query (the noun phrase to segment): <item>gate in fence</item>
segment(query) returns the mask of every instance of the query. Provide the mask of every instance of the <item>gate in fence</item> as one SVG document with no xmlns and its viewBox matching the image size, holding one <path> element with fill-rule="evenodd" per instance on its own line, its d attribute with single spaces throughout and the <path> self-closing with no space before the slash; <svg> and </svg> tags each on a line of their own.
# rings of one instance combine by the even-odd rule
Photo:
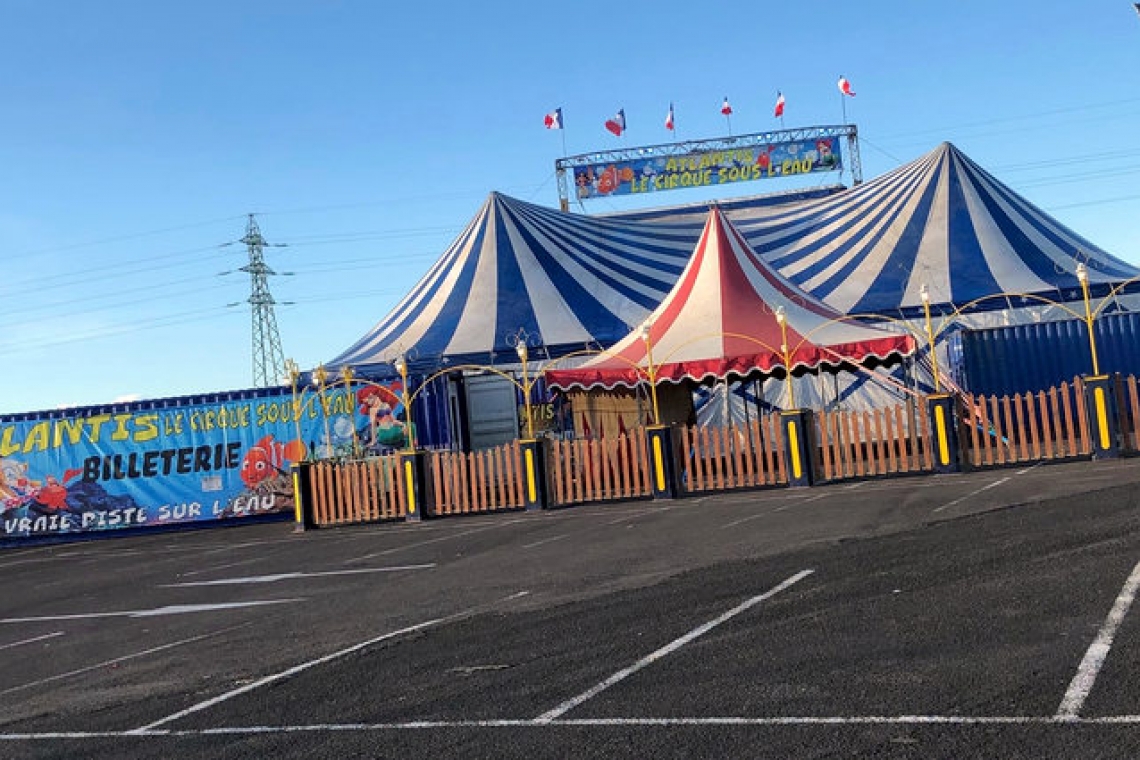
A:
<svg viewBox="0 0 1140 760">
<path fill-rule="evenodd" d="M 968 429 L 967 461 L 974 467 L 997 466 L 1035 461 L 1063 459 L 1088 455 L 1091 451 L 1089 424 L 1083 401 L 1083 384 L 1078 377 L 1072 384 L 1064 383 L 1048 392 L 1016 394 L 1012 397 L 978 396 L 965 395 L 962 400 L 961 427 Z"/>
<path fill-rule="evenodd" d="M 363 523 L 402 518 L 406 515 L 404 482 L 399 473 L 397 456 L 386 456 L 356 461 L 343 461 L 329 460 L 316 462 L 311 467 L 308 479 L 308 493 L 301 495 L 310 509 L 310 519 L 317 527 Z"/>
<path fill-rule="evenodd" d="M 460 453 L 452 452 L 432 452 L 428 458 L 428 476 L 433 488 L 433 496 L 430 514 L 435 516 L 461 514 L 482 513 L 523 508 L 524 502 L 521 455 L 519 445 L 517 441 L 477 452 Z"/>
<path fill-rule="evenodd" d="M 827 481 L 876 476 L 933 471 L 933 460 L 927 407 L 924 397 L 912 402 L 886 408 L 863 411 L 839 410 L 816 414 L 821 479 Z"/>
<path fill-rule="evenodd" d="M 681 467 L 682 487 L 685 492 L 691 493 L 787 484 L 783 433 L 777 413 L 756 419 L 745 425 L 715 428 L 707 427 L 688 427 L 681 430 Z"/>
<path fill-rule="evenodd" d="M 648 497 L 651 493 L 649 458 L 646 438 L 637 431 L 633 435 L 623 434 L 611 439 L 552 441 L 547 461 L 551 481 L 553 506 L 560 506 L 609 500 L 621 500 Z"/>
</svg>

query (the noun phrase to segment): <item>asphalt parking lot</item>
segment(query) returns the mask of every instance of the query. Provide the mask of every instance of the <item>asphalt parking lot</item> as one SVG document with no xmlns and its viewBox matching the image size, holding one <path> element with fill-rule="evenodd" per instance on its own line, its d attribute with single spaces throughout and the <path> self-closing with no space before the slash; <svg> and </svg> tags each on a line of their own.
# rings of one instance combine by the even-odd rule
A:
<svg viewBox="0 0 1140 760">
<path fill-rule="evenodd" d="M 1132 675 L 1140 665 L 1140 627 L 1131 601 L 1140 582 L 1140 460 L 1132 459 L 723 494 L 666 502 L 638 502 L 296 533 L 289 523 L 7 549 L 0 556 L 5 590 L 0 622 L 0 756 L 13 758 L 634 757 L 1135 757 L 1140 755 L 1140 696 Z"/>
</svg>

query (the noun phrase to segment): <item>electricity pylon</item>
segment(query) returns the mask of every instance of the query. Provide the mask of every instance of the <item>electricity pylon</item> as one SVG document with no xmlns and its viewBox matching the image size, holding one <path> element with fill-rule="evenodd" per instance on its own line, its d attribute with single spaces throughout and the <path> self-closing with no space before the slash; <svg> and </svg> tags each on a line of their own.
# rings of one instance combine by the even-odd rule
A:
<svg viewBox="0 0 1140 760">
<path fill-rule="evenodd" d="M 251 305 L 252 327 L 252 347 L 253 387 L 268 387 L 282 384 L 285 361 L 274 313 L 274 300 L 270 292 L 267 277 L 278 274 L 265 263 L 263 251 L 267 244 L 261 234 L 253 213 L 249 214 L 246 235 L 239 241 L 248 247 L 249 263 L 239 270 L 250 274 L 252 292 L 247 302 Z"/>
</svg>

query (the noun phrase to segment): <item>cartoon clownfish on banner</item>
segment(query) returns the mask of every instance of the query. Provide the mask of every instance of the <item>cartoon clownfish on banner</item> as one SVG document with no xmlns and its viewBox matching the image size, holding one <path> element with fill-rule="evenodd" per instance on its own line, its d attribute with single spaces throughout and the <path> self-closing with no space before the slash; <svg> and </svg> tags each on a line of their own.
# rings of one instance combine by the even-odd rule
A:
<svg viewBox="0 0 1140 760">
<path fill-rule="evenodd" d="M 306 447 L 302 441 L 294 440 L 288 443 L 279 442 L 271 435 L 267 435 L 246 452 L 241 464 L 240 477 L 249 490 L 254 490 L 260 486 L 267 485 L 266 481 L 286 474 L 288 463 L 299 461 L 306 456 Z"/>
</svg>

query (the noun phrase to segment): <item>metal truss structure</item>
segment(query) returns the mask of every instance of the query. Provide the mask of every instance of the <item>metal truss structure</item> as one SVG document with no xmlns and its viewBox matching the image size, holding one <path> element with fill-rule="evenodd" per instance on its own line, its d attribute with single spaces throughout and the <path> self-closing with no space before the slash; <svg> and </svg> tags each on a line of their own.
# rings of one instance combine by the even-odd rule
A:
<svg viewBox="0 0 1140 760">
<path fill-rule="evenodd" d="M 672 156 L 758 147 L 782 143 L 821 138 L 847 138 L 847 159 L 842 169 L 850 168 L 854 185 L 862 183 L 861 162 L 855 125 L 836 125 L 773 131 L 717 138 L 595 152 L 560 158 L 555 163 L 556 176 L 561 209 L 568 212 L 570 198 L 566 172 L 578 167 L 602 163 L 626 161 L 664 156 Z"/>
<path fill-rule="evenodd" d="M 267 244 L 260 231 L 253 214 L 249 214 L 246 235 L 239 241 L 247 246 L 249 263 L 238 270 L 250 274 L 251 284 L 251 294 L 247 302 L 251 305 L 252 336 L 253 386 L 258 388 L 280 385 L 285 371 L 285 362 L 274 311 L 275 302 L 268 285 L 268 277 L 277 273 L 265 263 L 263 250 Z"/>
</svg>

